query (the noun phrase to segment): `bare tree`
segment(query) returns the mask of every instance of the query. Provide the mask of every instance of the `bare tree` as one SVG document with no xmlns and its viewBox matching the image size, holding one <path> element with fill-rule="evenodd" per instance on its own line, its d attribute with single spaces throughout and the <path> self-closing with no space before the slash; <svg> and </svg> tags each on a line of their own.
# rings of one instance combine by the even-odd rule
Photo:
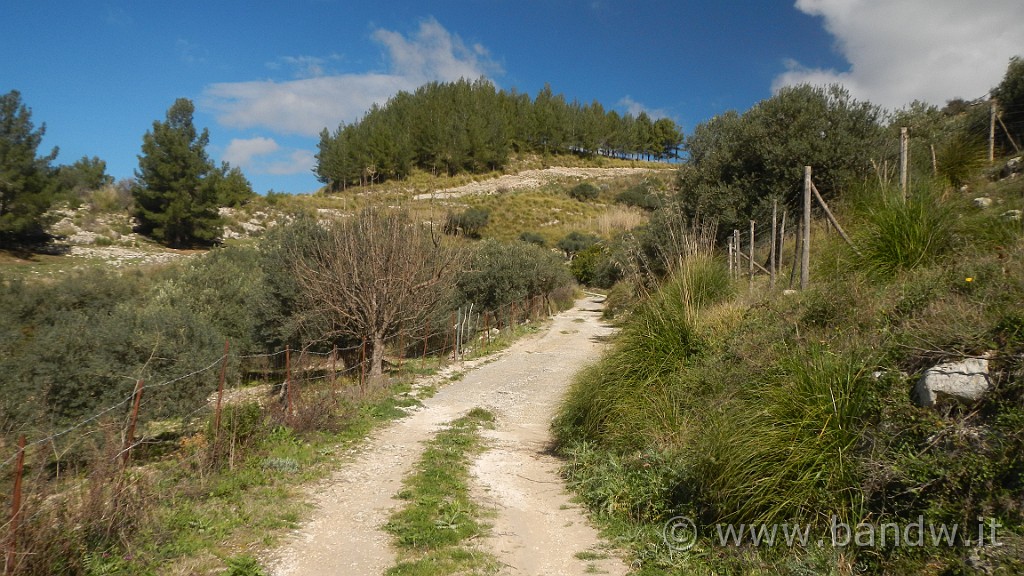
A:
<svg viewBox="0 0 1024 576">
<path fill-rule="evenodd" d="M 325 338 L 346 338 L 351 341 L 366 341 L 370 376 L 378 380 L 382 373 L 386 341 L 401 330 L 418 331 L 431 313 L 448 301 L 454 286 L 455 273 L 462 259 L 461 252 L 450 242 L 434 234 L 433 229 L 411 221 L 404 212 L 365 209 L 354 217 L 330 222 L 302 252 L 290 255 L 305 308 L 319 316 L 317 324 L 326 327 Z"/>
</svg>

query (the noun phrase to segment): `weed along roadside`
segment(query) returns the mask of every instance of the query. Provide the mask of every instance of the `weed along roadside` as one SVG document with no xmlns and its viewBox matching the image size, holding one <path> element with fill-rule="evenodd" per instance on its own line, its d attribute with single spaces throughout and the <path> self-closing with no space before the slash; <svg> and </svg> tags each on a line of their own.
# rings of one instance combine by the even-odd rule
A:
<svg viewBox="0 0 1024 576">
<path fill-rule="evenodd" d="M 591 564 L 604 566 L 613 574 L 626 574 L 625 567 L 604 545 L 580 508 L 571 504 L 558 474 L 560 462 L 548 453 L 550 417 L 574 371 L 596 359 L 611 328 L 600 322 L 600 305 L 586 298 L 501 352 L 470 368 L 422 402 L 423 406 L 370 436 L 365 446 L 314 492 L 316 511 L 268 560 L 271 574 L 297 576 L 330 573 L 377 574 L 447 574 L 443 566 L 460 566 L 485 575 L 511 566 L 519 573 L 584 573 Z M 416 526 L 433 522 L 433 529 L 421 532 Z"/>
</svg>

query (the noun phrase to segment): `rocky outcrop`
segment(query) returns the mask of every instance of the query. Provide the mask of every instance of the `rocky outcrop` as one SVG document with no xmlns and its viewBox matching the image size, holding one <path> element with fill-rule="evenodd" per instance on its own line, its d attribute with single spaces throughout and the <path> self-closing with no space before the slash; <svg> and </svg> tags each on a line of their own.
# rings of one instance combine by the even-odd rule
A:
<svg viewBox="0 0 1024 576">
<path fill-rule="evenodd" d="M 932 407 L 943 397 L 951 398 L 962 402 L 974 402 L 982 398 L 991 387 L 987 358 L 969 358 L 959 361 L 940 364 L 926 370 L 914 388 L 914 399 L 917 404 L 924 407 Z"/>
</svg>

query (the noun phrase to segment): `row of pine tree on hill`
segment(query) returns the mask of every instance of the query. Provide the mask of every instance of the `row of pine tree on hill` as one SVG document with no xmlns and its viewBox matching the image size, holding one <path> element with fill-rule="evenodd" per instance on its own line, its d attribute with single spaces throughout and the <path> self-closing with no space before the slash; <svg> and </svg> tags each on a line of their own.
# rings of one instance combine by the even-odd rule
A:
<svg viewBox="0 0 1024 576">
<path fill-rule="evenodd" d="M 414 168 L 435 173 L 484 172 L 503 168 L 513 152 L 598 154 L 631 158 L 664 159 L 676 157 L 683 138 L 680 128 L 669 118 L 653 120 L 644 112 L 634 115 L 608 111 L 597 101 L 586 105 L 574 100 L 570 102 L 546 85 L 532 100 L 528 94 L 497 89 L 486 79 L 463 81 L 425 84 L 413 92 L 399 92 L 384 105 L 372 107 L 359 122 L 341 125 L 332 133 L 326 129 L 321 132 L 316 171 L 319 180 L 335 189 L 407 177 Z"/>
</svg>

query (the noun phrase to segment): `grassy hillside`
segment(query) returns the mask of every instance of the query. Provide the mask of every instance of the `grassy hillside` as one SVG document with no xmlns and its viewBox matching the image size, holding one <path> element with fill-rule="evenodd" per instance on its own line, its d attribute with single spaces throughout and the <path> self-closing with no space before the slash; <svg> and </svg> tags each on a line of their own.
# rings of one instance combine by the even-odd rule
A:
<svg viewBox="0 0 1024 576">
<path fill-rule="evenodd" d="M 896 191 L 865 186 L 834 207 L 855 241 L 856 252 L 820 225 L 813 230 L 810 289 L 796 293 L 768 290 L 766 277 L 758 277 L 751 291 L 745 278 L 731 279 L 723 257 L 705 247 L 691 252 L 660 289 L 622 320 L 623 329 L 608 357 L 578 377 L 554 424 L 570 483 L 610 532 L 631 545 L 641 574 L 1018 574 L 1024 569 L 1024 237 L 1018 210 L 1024 207 L 1024 182 L 973 182 L 973 193 L 927 184 L 916 187 L 906 203 Z M 934 409 L 916 406 L 910 393 L 924 370 L 940 362 L 980 356 L 990 358 L 992 389 L 977 403 L 944 402 Z M 930 530 L 959 525 L 959 539 L 952 545 L 934 542 Z M 784 530 L 809 529 L 807 544 L 784 543 Z M 739 541 L 722 542 L 729 530 L 747 530 Z M 774 545 L 754 542 L 774 529 L 778 531 Z M 791 243 L 784 248 L 786 271 L 794 248 Z M 892 530 L 910 528 L 897 543 Z M 992 203 L 980 207 L 973 198 L 988 197 Z M 983 547 L 977 544 L 979 525 L 986 536 Z M 843 541 L 860 529 L 860 540 Z M 925 532 L 920 546 L 914 530 Z"/>
</svg>

